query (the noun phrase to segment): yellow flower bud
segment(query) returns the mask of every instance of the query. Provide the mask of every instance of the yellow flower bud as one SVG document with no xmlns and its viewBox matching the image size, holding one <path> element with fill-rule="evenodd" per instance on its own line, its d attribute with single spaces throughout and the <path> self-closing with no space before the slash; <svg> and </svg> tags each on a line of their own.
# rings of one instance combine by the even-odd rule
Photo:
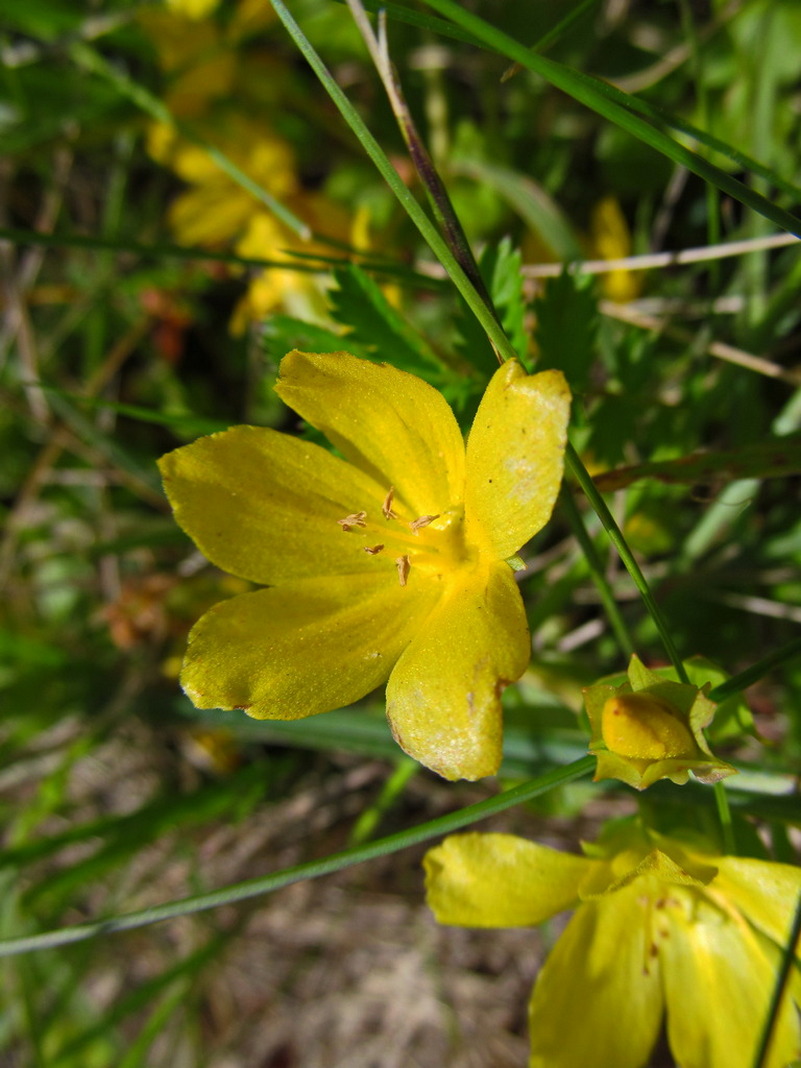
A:
<svg viewBox="0 0 801 1068">
<path fill-rule="evenodd" d="M 646 693 L 629 693 L 611 697 L 604 703 L 601 727 L 603 740 L 609 751 L 623 757 L 647 760 L 657 760 L 695 756 L 697 747 L 691 733 L 666 701 Z"/>
</svg>

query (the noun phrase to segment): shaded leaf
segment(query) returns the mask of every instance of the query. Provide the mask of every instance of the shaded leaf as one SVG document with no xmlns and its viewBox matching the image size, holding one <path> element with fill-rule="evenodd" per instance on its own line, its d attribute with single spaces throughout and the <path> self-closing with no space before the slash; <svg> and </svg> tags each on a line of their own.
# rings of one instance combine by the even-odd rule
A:
<svg viewBox="0 0 801 1068">
<path fill-rule="evenodd" d="M 391 305 L 376 282 L 356 264 L 350 264 L 333 272 L 337 288 L 330 291 L 331 314 L 348 332 L 336 348 L 347 349 L 353 339 L 364 353 L 375 359 L 389 362 L 400 369 L 431 379 L 432 371 L 442 371 L 442 365 L 432 350 Z"/>
<path fill-rule="evenodd" d="M 699 483 L 717 483 L 746 478 L 776 478 L 801 473 L 801 433 L 795 433 L 781 438 L 749 445 L 734 450 L 695 453 L 673 460 L 649 462 L 615 469 L 595 476 L 595 484 L 604 492 L 619 489 L 645 478 L 655 479 L 662 482 L 691 485 Z"/>
<path fill-rule="evenodd" d="M 589 374 L 595 353 L 595 337 L 598 320 L 597 302 L 590 277 L 565 271 L 559 277 L 547 279 L 542 295 L 534 301 L 536 317 L 535 339 L 539 350 L 538 369 L 555 368 L 564 373 L 574 393 L 583 393 L 587 387 Z"/>
</svg>

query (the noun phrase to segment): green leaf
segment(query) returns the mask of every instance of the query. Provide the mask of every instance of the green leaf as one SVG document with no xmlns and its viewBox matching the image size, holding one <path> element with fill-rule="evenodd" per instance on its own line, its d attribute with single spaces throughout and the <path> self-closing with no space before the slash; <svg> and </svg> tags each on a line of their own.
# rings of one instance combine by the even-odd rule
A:
<svg viewBox="0 0 801 1068">
<path fill-rule="evenodd" d="M 344 339 L 345 347 L 353 340 L 372 358 L 388 362 L 401 369 L 431 379 L 432 371 L 443 371 L 442 364 L 428 345 L 408 324 L 391 305 L 375 281 L 357 265 L 350 264 L 333 272 L 338 287 L 330 292 L 331 314 L 336 321 L 349 330 Z M 341 341 L 337 348 L 343 348 Z"/>
<path fill-rule="evenodd" d="M 569 222 L 556 203 L 543 188 L 529 177 L 513 169 L 473 159 L 458 161 L 455 169 L 494 189 L 538 235 L 559 260 L 568 261 L 582 258 L 582 250 Z"/>
<path fill-rule="evenodd" d="M 70 0 L 4 0 L 2 14 L 6 31 L 13 30 L 49 41 L 54 39 L 60 34 L 77 29 L 87 13 L 83 5 L 76 5 Z"/>
<path fill-rule="evenodd" d="M 525 306 L 520 251 L 514 249 L 509 238 L 504 238 L 499 245 L 487 245 L 479 258 L 479 269 L 501 322 L 502 327 L 517 355 L 524 361 L 528 350 L 528 340 L 525 330 Z M 484 330 L 465 300 L 459 296 L 458 311 L 454 319 L 457 336 L 454 347 L 465 362 L 477 369 L 480 373 L 472 393 L 477 396 L 498 366 L 498 357 Z"/>
<path fill-rule="evenodd" d="M 506 237 L 496 246 L 488 246 L 481 261 L 482 273 L 486 280 L 493 303 L 501 319 L 502 325 L 514 348 L 524 360 L 528 349 L 528 338 L 525 325 L 526 304 L 523 289 L 522 258 L 520 250 L 513 247 L 510 237 Z"/>
<path fill-rule="evenodd" d="M 583 393 L 587 389 L 589 373 L 596 351 L 595 338 L 598 322 L 597 303 L 592 278 L 564 270 L 560 276 L 546 280 L 542 294 L 534 303 L 536 317 L 535 340 L 539 350 L 538 369 L 556 368 L 564 373 L 574 393 Z"/>
<path fill-rule="evenodd" d="M 701 483 L 715 484 L 746 478 L 767 478 L 784 477 L 801 473 L 801 431 L 773 440 L 759 442 L 728 451 L 695 453 L 672 460 L 651 462 L 624 467 L 595 476 L 594 482 L 602 492 L 610 492 L 627 486 L 639 480 L 647 478 L 666 483 L 691 485 Z"/>
<path fill-rule="evenodd" d="M 355 340 L 355 334 L 346 337 L 327 328 L 286 315 L 273 315 L 265 321 L 263 329 L 263 347 L 268 360 L 276 366 L 287 353 L 297 349 L 305 352 L 322 353 L 346 350 L 357 356 L 369 358 L 369 351 Z"/>
</svg>

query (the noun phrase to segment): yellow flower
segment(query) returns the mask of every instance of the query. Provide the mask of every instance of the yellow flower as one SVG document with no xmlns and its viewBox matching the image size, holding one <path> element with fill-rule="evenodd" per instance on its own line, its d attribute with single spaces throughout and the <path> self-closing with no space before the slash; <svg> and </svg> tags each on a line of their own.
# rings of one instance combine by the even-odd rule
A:
<svg viewBox="0 0 801 1068">
<path fill-rule="evenodd" d="M 595 205 L 592 212 L 591 227 L 591 252 L 600 258 L 614 260 L 631 256 L 631 237 L 625 217 L 618 201 L 612 196 L 606 196 Z M 610 300 L 620 303 L 625 303 L 635 299 L 639 296 L 642 286 L 641 279 L 637 272 L 625 269 L 616 269 L 608 272 L 602 276 L 602 286 L 604 293 Z"/>
<path fill-rule="evenodd" d="M 226 571 L 270 587 L 225 601 L 205 614 L 191 632 L 181 682 L 197 707 L 240 708 L 256 718 L 295 719 L 349 705 L 387 681 L 387 714 L 395 738 L 408 753 L 446 778 L 476 779 L 498 770 L 502 736 L 500 694 L 506 684 L 519 678 L 529 661 L 530 645 L 522 599 L 507 560 L 548 521 L 560 486 L 570 396 L 561 372 L 548 371 L 529 377 L 514 360 L 495 372 L 479 408 L 466 447 L 454 416 L 441 394 L 413 375 L 343 353 L 318 355 L 293 352 L 282 360 L 277 392 L 299 415 L 324 433 L 344 459 L 304 440 L 264 428 L 241 427 L 200 439 L 163 457 L 159 464 L 176 519 L 211 561 Z"/>
<path fill-rule="evenodd" d="M 219 4 L 219 0 L 166 0 L 166 5 L 170 12 L 188 19 L 202 19 L 212 14 Z"/>
<path fill-rule="evenodd" d="M 297 269 L 299 262 L 291 250 L 302 252 L 306 256 L 330 253 L 330 248 L 319 242 L 301 240 L 250 193 L 223 171 L 205 150 L 177 136 L 174 130 L 165 124 L 154 124 L 149 131 L 148 148 L 154 159 L 169 167 L 190 186 L 176 197 L 169 210 L 169 225 L 181 245 L 219 247 L 232 242 L 234 251 L 243 257 L 275 260 L 287 264 L 255 271 L 246 293 L 232 317 L 232 333 L 241 333 L 250 321 L 259 321 L 278 308 L 301 317 L 320 316 L 324 310 L 322 274 Z M 344 240 L 348 234 L 348 219 L 345 210 L 322 194 L 306 192 L 299 187 L 294 154 L 288 143 L 251 119 L 235 115 L 226 119 L 225 130 L 213 129 L 208 139 L 249 177 L 302 218 L 310 228 Z"/>
<path fill-rule="evenodd" d="M 531 1068 L 642 1068 L 648 1061 L 666 1016 L 667 1037 L 676 1063 L 683 1068 L 752 1068 L 801 884 L 801 869 L 788 865 L 718 854 L 629 825 L 580 857 L 559 852 L 509 834 L 469 834 L 448 838 L 425 857 L 429 903 L 440 923 L 464 926 L 507 927 L 538 924 L 566 908 L 577 909 L 539 974 L 530 1003 Z M 801 1053 L 797 1009 L 801 1001 L 801 975 L 794 968 L 764 1068 L 784 1068 Z"/>
<path fill-rule="evenodd" d="M 707 698 L 709 683 L 702 687 L 672 681 L 646 668 L 636 655 L 632 655 L 628 670 L 628 680 L 618 687 L 602 682 L 586 688 L 584 694 L 591 729 L 590 752 L 598 757 L 595 779 L 616 778 L 641 791 L 664 777 L 679 785 L 687 784 L 690 770 L 703 783 L 713 783 L 735 772 L 734 767 L 712 755 L 702 731 L 712 720 L 717 706 Z"/>
</svg>

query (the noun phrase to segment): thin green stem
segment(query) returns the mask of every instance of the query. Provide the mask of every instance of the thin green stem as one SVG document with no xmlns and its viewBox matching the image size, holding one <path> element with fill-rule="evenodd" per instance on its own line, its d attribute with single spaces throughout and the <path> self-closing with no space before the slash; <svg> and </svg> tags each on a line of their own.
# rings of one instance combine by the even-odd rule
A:
<svg viewBox="0 0 801 1068">
<path fill-rule="evenodd" d="M 349 845 L 358 845 L 371 838 L 380 821 L 402 793 L 406 786 L 421 770 L 421 766 L 414 760 L 404 756 L 399 760 L 395 769 L 384 784 L 380 793 L 376 800 L 362 811 L 354 824 L 349 837 Z"/>
<path fill-rule="evenodd" d="M 526 47 L 452 0 L 423 0 L 424 4 L 440 13 L 481 41 L 484 45 L 529 69 L 589 108 L 616 124 L 672 160 L 790 232 L 801 236 L 801 220 L 761 195 L 665 133 L 661 127 L 669 125 L 668 121 L 654 112 L 644 117 L 644 104 L 607 83 L 532 52 Z"/>
<path fill-rule="evenodd" d="M 679 681 L 686 683 L 690 681 L 666 623 L 637 562 L 632 553 L 619 527 L 572 444 L 568 443 L 566 454 L 567 464 L 602 523 L 635 584 L 657 628 L 668 656 L 677 674 Z"/>
<path fill-rule="evenodd" d="M 574 536 L 580 545 L 613 631 L 624 656 L 628 659 L 634 651 L 635 647 L 621 614 L 594 543 L 587 532 L 582 516 L 576 504 L 572 491 L 565 486 L 560 498 L 562 509 L 565 514 Z"/>
<path fill-rule="evenodd" d="M 796 949 L 801 933 L 801 894 L 798 895 L 792 927 L 785 945 L 780 968 L 777 975 L 772 995 L 768 1014 L 752 1068 L 763 1068 L 768 1063 L 767 1058 L 773 1036 L 780 1012 L 783 999 L 792 968 L 796 963 Z"/>
<path fill-rule="evenodd" d="M 503 361 L 517 357 L 504 331 L 488 308 L 431 220 L 409 191 L 385 153 L 330 73 L 281 0 L 271 0 L 277 15 L 370 158 L 420 233 L 444 268 L 483 328 L 499 356 Z"/>
<path fill-rule="evenodd" d="M 581 0 L 581 2 L 534 44 L 530 46 L 532 52 L 543 52 L 563 36 L 572 25 L 583 17 L 587 11 L 598 4 L 600 0 Z M 501 80 L 506 81 L 523 68 L 518 62 L 504 72 Z"/>
<path fill-rule="evenodd" d="M 680 133 L 737 164 L 737 169 L 761 176 L 794 201 L 798 200 L 801 189 L 798 184 L 788 180 L 771 168 L 731 145 L 680 117 L 669 113 L 649 102 L 619 89 L 613 85 L 587 77 L 589 84 L 606 89 L 611 97 L 619 101 L 623 107 L 640 115 L 648 122 Z M 483 40 L 464 30 L 453 22 L 419 12 L 389 0 L 362 0 L 366 9 L 373 11 L 385 10 L 390 18 L 429 30 L 448 39 L 457 40 L 488 51 L 497 51 Z M 531 47 L 531 52 L 542 52 L 552 41 L 550 32 Z M 554 29 L 561 32 L 572 19 L 572 12 Z M 336 0 L 342 4 L 346 0 Z M 516 62 L 515 66 L 524 66 Z"/>
<path fill-rule="evenodd" d="M 140 244 L 131 240 L 72 234 L 52 234 L 14 228 L 0 227 L 0 240 L 7 240 L 18 245 L 37 245 L 56 248 L 79 248 L 118 251 L 156 259 L 169 258 L 215 262 L 257 267 L 273 267 L 301 272 L 319 272 L 329 266 L 346 266 L 355 260 L 366 270 L 387 275 L 435 290 L 443 287 L 447 282 L 413 270 L 402 264 L 371 258 L 370 254 L 354 249 L 341 256 L 333 256 L 315 252 L 304 252 L 297 249 L 287 250 L 288 259 L 281 260 L 214 251 L 200 247 L 178 246 L 166 244 Z M 321 234 L 314 233 L 315 239 L 324 240 Z"/>
<path fill-rule="evenodd" d="M 119 71 L 95 50 L 84 42 L 76 41 L 69 46 L 70 56 L 77 65 L 111 83 L 122 95 L 148 114 L 156 121 L 167 124 L 193 143 L 204 150 L 217 166 L 235 182 L 271 211 L 276 217 L 303 240 L 311 239 L 311 231 L 308 225 L 270 193 L 243 171 L 219 149 L 207 142 L 175 117 L 163 101 Z"/>
<path fill-rule="evenodd" d="M 406 848 L 455 831 L 530 800 L 555 788 L 584 777 L 595 768 L 595 757 L 586 756 L 565 767 L 559 768 L 498 795 L 398 833 L 274 873 L 235 884 L 222 889 L 103 920 L 99 920 L 28 936 L 0 940 L 0 957 L 14 955 L 76 943 L 93 937 L 132 929 L 254 898 L 307 879 L 317 878 L 375 858 L 392 854 Z"/>
<path fill-rule="evenodd" d="M 759 660 L 748 668 L 712 689 L 708 695 L 709 699 L 718 704 L 731 696 L 740 692 L 759 680 L 775 667 L 798 656 L 801 652 L 801 638 L 797 638 L 788 643 L 780 649 Z"/>
<path fill-rule="evenodd" d="M 714 795 L 719 820 L 721 827 L 724 850 L 725 854 L 735 855 L 737 851 L 730 806 L 727 792 L 724 783 L 720 781 L 714 784 Z"/>
<path fill-rule="evenodd" d="M 498 318 L 466 235 L 450 199 L 448 192 L 420 135 L 404 94 L 396 71 L 389 56 L 384 13 L 379 14 L 380 40 L 375 37 L 361 0 L 347 0 L 348 6 L 364 40 L 386 92 L 396 120 L 440 231 L 452 253 L 491 313 Z"/>
</svg>

